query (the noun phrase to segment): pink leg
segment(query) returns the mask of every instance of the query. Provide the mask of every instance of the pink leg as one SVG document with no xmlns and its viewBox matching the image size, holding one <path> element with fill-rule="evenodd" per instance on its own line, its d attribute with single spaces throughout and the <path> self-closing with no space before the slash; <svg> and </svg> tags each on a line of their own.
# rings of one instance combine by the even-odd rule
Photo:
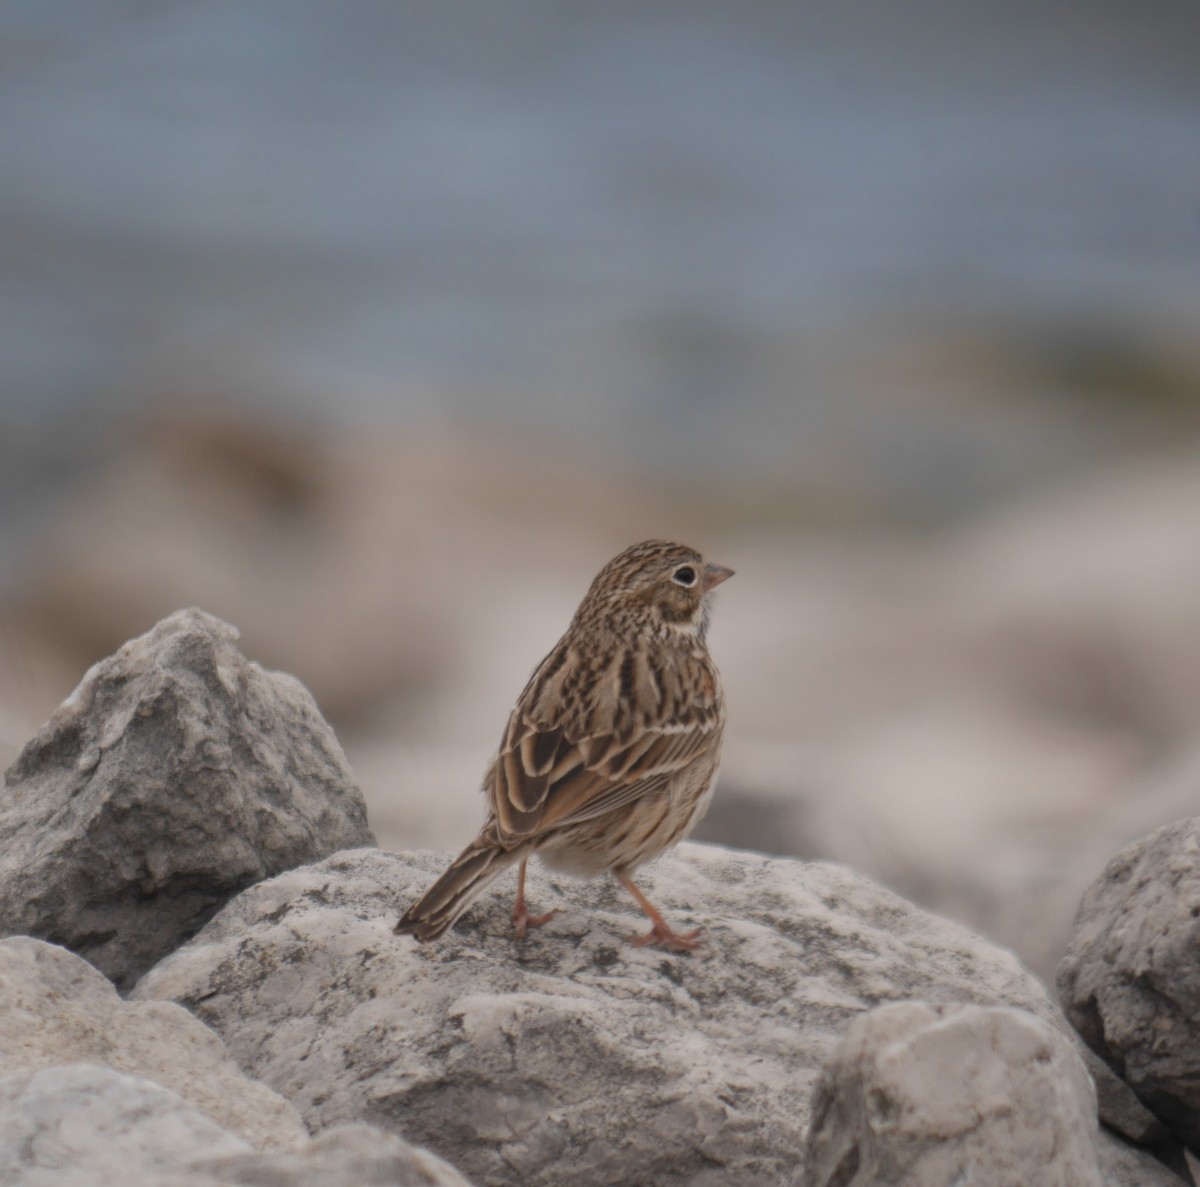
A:
<svg viewBox="0 0 1200 1187">
<path fill-rule="evenodd" d="M 553 918 L 557 912 L 553 911 L 537 916 L 531 915 L 528 910 L 524 893 L 527 859 L 520 861 L 518 876 L 517 894 L 512 911 L 512 918 L 518 939 L 524 938 L 527 928 L 541 926 Z"/>
<path fill-rule="evenodd" d="M 682 933 L 674 931 L 644 894 L 627 875 L 615 873 L 618 882 L 633 896 L 652 923 L 652 929 L 648 934 L 635 938 L 631 942 L 636 946 L 656 945 L 671 951 L 688 952 L 696 950 L 703 942 L 700 929 Z"/>
</svg>

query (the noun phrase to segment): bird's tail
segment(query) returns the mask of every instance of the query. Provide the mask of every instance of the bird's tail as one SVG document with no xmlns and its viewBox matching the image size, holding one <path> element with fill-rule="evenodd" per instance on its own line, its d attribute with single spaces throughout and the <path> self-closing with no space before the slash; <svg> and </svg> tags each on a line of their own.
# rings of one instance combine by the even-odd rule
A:
<svg viewBox="0 0 1200 1187">
<path fill-rule="evenodd" d="M 434 939 L 449 929 L 472 902 L 497 876 L 522 856 L 521 851 L 507 851 L 480 838 L 467 847 L 427 891 L 407 910 L 393 930 L 399 934 L 411 934 L 421 942 Z"/>
</svg>

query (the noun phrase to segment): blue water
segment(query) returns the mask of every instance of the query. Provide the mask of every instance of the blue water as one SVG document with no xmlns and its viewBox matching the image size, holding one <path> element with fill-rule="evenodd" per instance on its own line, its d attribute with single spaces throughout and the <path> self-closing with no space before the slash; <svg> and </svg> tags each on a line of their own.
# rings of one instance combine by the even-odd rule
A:
<svg viewBox="0 0 1200 1187">
<path fill-rule="evenodd" d="M 857 433 L 856 393 L 810 343 L 852 350 L 857 326 L 958 318 L 1143 325 L 1200 312 L 1200 7 L 1193 3 L 972 2 L 784 3 L 773 0 L 644 0 L 598 4 L 528 0 L 322 0 L 180 0 L 174 3 L 8 0 L 0 8 L 0 394 L 5 498 L 61 476 L 129 409 L 159 393 L 210 393 L 352 421 L 477 415 L 600 436 L 679 459 L 720 453 L 750 467 L 826 426 Z M 919 481 L 930 458 L 896 433 L 866 451 Z M 947 498 L 976 468 L 971 449 L 946 458 Z"/>
</svg>

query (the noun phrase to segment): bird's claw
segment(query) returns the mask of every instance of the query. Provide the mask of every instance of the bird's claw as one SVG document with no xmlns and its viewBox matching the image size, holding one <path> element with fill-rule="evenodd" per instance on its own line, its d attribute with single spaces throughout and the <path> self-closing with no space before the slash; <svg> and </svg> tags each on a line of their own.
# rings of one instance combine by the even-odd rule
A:
<svg viewBox="0 0 1200 1187">
<path fill-rule="evenodd" d="M 704 939 L 700 928 L 687 932 L 676 932 L 666 924 L 654 924 L 650 932 L 645 935 L 632 938 L 630 942 L 636 947 L 656 946 L 669 951 L 684 952 L 692 952 L 704 945 Z"/>
<path fill-rule="evenodd" d="M 521 903 L 514 907 L 512 913 L 512 919 L 515 929 L 516 938 L 521 940 L 525 936 L 527 929 L 539 927 L 545 924 L 555 917 L 558 912 L 553 910 L 541 915 L 531 915 L 525 905 Z"/>
</svg>

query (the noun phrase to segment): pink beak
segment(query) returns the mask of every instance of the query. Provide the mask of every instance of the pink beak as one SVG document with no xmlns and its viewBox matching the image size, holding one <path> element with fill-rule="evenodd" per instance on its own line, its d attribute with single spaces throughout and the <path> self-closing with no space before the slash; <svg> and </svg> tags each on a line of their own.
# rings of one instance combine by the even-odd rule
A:
<svg viewBox="0 0 1200 1187">
<path fill-rule="evenodd" d="M 706 593 L 729 578 L 734 575 L 735 571 L 726 567 L 714 564 L 705 564 L 702 575 L 702 589 Z"/>
</svg>

